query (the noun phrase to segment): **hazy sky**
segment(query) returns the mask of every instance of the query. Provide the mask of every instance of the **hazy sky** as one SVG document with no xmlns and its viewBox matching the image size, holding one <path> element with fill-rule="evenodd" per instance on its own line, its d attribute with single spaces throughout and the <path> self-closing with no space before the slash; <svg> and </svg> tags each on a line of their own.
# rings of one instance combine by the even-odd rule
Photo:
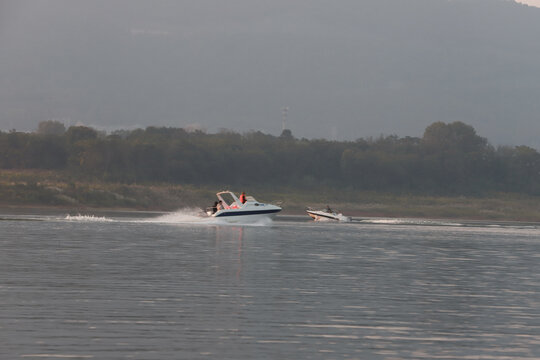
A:
<svg viewBox="0 0 540 360">
<path fill-rule="evenodd" d="M 526 4 L 532 6 L 540 7 L 540 0 L 520 0 L 516 2 Z"/>
<path fill-rule="evenodd" d="M 194 123 L 213 132 L 223 128 L 239 131 L 259 130 L 273 134 L 281 133 L 282 107 L 289 106 L 288 126 L 296 137 L 353 139 L 378 135 L 421 136 L 426 126 L 436 121 L 461 121 L 473 125 L 480 135 L 497 144 L 525 144 L 540 148 L 540 42 L 540 9 L 524 6 L 508 0 L 476 0 L 458 1 L 436 0 L 156 0 L 40 0 L 0 0 L 0 129 L 35 130 L 39 121 L 57 119 L 69 125 L 80 123 L 104 129 L 162 126 L 184 127 Z"/>
</svg>

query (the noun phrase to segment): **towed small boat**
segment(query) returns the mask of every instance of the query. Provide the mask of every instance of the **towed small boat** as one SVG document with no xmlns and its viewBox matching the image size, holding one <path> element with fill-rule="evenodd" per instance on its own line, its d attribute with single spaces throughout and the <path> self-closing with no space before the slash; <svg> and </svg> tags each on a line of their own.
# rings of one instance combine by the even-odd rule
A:
<svg viewBox="0 0 540 360">
<path fill-rule="evenodd" d="M 218 200 L 213 206 L 206 209 L 207 215 L 214 218 L 221 219 L 231 222 L 252 222 L 267 218 L 272 218 L 283 209 L 278 206 L 259 202 L 252 196 L 246 196 L 244 204 L 232 191 L 223 191 L 216 194 Z"/>
<path fill-rule="evenodd" d="M 332 220 L 345 222 L 349 222 L 353 219 L 351 217 L 345 216 L 343 214 L 335 212 L 331 208 L 327 207 L 326 209 L 322 210 L 314 210 L 310 208 L 307 208 L 306 211 L 310 217 L 311 217 L 316 221 L 325 221 Z"/>
</svg>

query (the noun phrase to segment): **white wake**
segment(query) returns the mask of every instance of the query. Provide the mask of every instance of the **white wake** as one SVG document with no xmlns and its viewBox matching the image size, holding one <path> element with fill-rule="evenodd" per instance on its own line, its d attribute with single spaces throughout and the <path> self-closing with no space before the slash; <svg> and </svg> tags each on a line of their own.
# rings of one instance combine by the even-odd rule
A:
<svg viewBox="0 0 540 360">
<path fill-rule="evenodd" d="M 108 222 L 129 223 L 167 224 L 190 225 L 224 225 L 247 226 L 270 226 L 274 222 L 269 218 L 261 218 L 254 222 L 248 221 L 231 223 L 223 219 L 210 217 L 207 216 L 202 209 L 196 208 L 185 208 L 154 217 L 137 218 L 129 217 L 110 217 L 91 215 L 67 215 L 62 220 L 73 222 L 98 223 Z"/>
<path fill-rule="evenodd" d="M 196 208 L 184 208 L 178 210 L 174 212 L 168 213 L 154 218 L 150 218 L 142 219 L 138 222 L 154 223 L 172 224 L 201 223 L 208 223 L 211 218 L 206 217 L 202 209 Z"/>
<path fill-rule="evenodd" d="M 64 220 L 76 222 L 114 222 L 115 220 L 109 218 L 96 216 L 94 215 L 80 215 L 82 214 L 75 215 L 71 215 L 67 214 Z"/>
</svg>

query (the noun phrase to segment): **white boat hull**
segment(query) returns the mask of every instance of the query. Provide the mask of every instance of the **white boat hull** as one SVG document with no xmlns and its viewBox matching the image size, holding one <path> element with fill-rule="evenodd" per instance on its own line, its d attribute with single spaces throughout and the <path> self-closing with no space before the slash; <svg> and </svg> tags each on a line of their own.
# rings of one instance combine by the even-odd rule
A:
<svg viewBox="0 0 540 360">
<path fill-rule="evenodd" d="M 217 194 L 221 208 L 215 207 L 207 209 L 207 214 L 213 218 L 230 223 L 254 223 L 259 222 L 265 219 L 272 219 L 276 214 L 282 210 L 281 207 L 275 205 L 262 203 L 259 202 L 249 195 L 243 203 L 237 198 L 235 194 L 229 191 L 224 191 Z M 222 195 L 229 195 L 233 200 L 229 202 L 226 202 Z"/>
<path fill-rule="evenodd" d="M 261 213 L 237 214 L 233 214 L 229 212 L 228 214 L 215 214 L 211 216 L 215 218 L 221 221 L 225 221 L 229 223 L 255 223 L 263 221 L 267 219 L 273 219 L 276 215 L 279 210 L 274 211 L 276 212 L 266 213 Z"/>
<path fill-rule="evenodd" d="M 350 222 L 351 218 L 343 215 L 341 214 L 325 212 L 325 211 L 306 210 L 309 216 L 313 218 L 316 221 L 335 221 Z"/>
</svg>

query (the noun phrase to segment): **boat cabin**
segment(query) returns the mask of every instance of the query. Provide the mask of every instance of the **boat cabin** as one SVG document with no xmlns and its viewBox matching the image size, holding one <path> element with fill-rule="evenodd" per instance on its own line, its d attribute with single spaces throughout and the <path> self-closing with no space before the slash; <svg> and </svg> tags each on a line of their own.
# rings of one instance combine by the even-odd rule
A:
<svg viewBox="0 0 540 360">
<path fill-rule="evenodd" d="M 243 207 L 246 204 L 242 204 L 240 200 L 233 192 L 229 191 L 224 191 L 216 194 L 219 201 L 220 200 L 221 201 L 224 209 L 235 209 Z M 257 202 L 254 197 L 250 196 L 246 196 L 246 203 L 250 202 L 253 203 L 257 203 Z M 255 204 L 256 206 L 260 204 Z"/>
</svg>

